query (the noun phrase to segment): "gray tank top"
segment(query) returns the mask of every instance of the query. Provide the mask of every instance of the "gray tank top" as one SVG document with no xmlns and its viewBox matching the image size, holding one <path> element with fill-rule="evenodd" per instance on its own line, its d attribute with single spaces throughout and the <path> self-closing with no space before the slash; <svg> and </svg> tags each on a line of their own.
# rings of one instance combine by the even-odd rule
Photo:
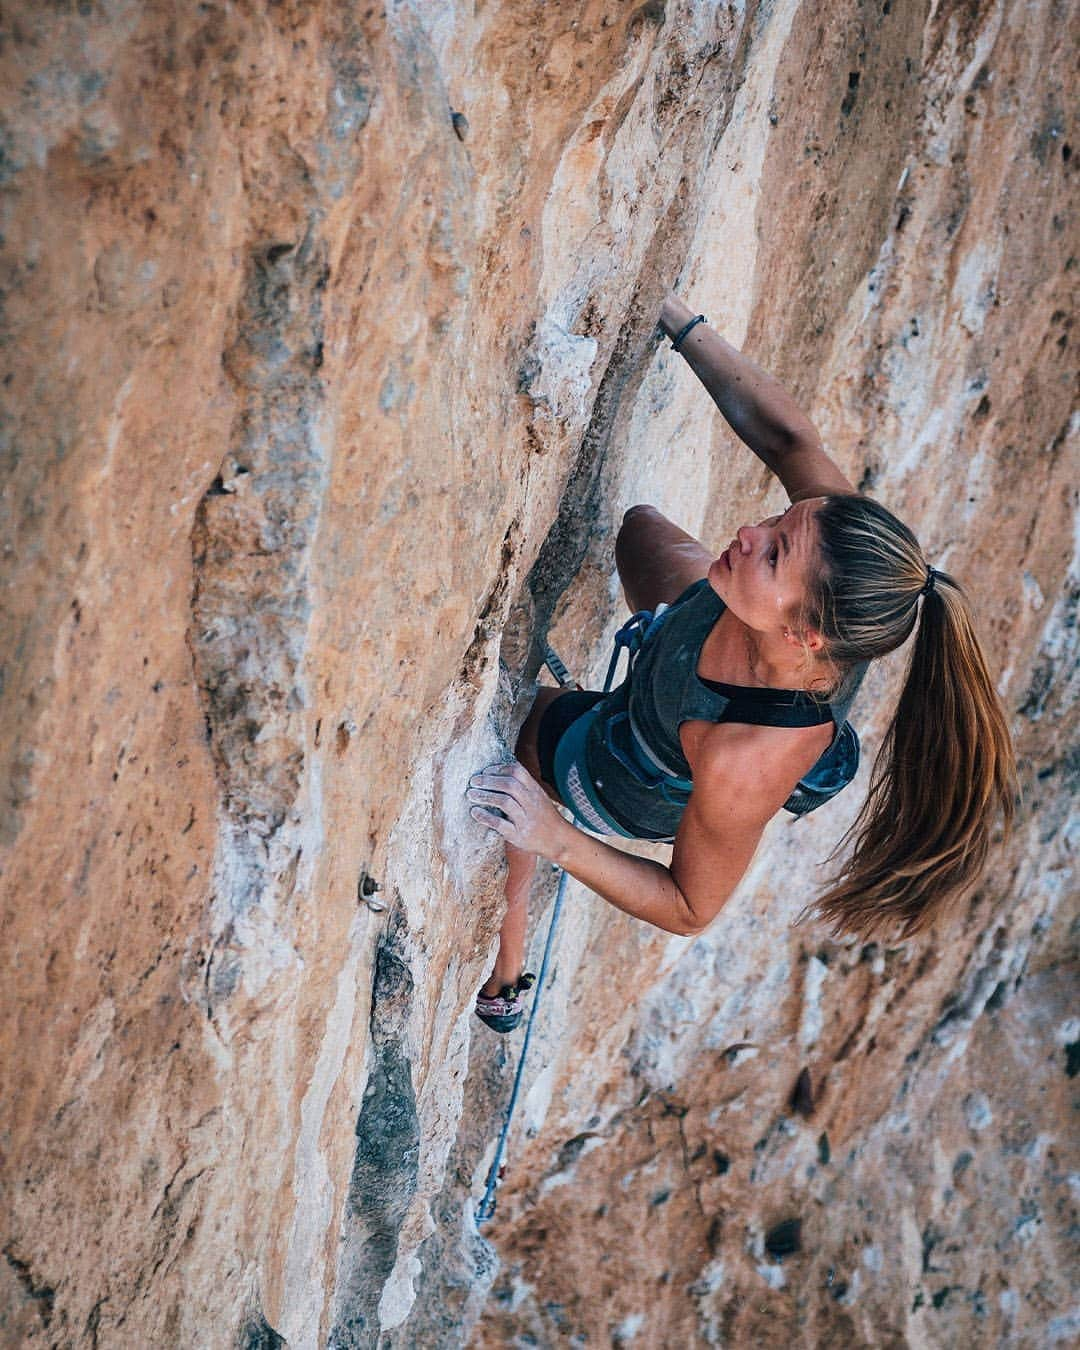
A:
<svg viewBox="0 0 1080 1350">
<path fill-rule="evenodd" d="M 690 587 L 671 607 L 653 620 L 628 678 L 598 708 L 585 741 L 585 767 L 599 798 L 615 820 L 636 838 L 673 839 L 692 788 L 691 771 L 677 734 L 682 723 L 689 720 L 726 721 L 732 698 L 707 684 L 696 672 L 703 645 L 726 605 L 704 579 Z M 835 728 L 832 744 L 788 800 L 785 808 L 800 815 L 827 800 L 850 781 L 858 765 L 858 740 L 845 718 L 866 669 L 863 665 L 845 683 L 842 700 L 826 705 Z M 786 716 L 782 698 L 774 714 L 730 719 L 776 725 L 809 725 L 804 713 L 810 696 L 792 693 L 791 714 Z"/>
</svg>

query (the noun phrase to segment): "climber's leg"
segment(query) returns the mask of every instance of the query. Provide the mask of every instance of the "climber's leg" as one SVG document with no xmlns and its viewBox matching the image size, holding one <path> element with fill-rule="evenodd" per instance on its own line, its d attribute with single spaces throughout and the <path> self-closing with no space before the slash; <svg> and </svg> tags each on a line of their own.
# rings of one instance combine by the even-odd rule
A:
<svg viewBox="0 0 1080 1350">
<path fill-rule="evenodd" d="M 523 972 L 526 943 L 529 893 L 535 869 L 536 856 L 506 844 L 508 869 L 506 885 L 507 910 L 499 935 L 499 947 L 493 971 L 480 992 L 481 997 L 497 997 L 505 986 L 514 986 Z M 556 801 L 557 796 L 550 784 L 543 781 L 537 747 L 537 734 L 544 712 L 559 698 L 571 691 L 542 687 L 538 691 L 534 704 L 520 731 L 515 749 L 516 757 Z"/>
<path fill-rule="evenodd" d="M 633 612 L 643 609 L 654 610 L 661 602 L 672 603 L 687 587 L 706 576 L 715 556 L 702 544 L 650 505 L 637 505 L 626 512 L 616 542 L 616 564 L 629 608 Z"/>
<path fill-rule="evenodd" d="M 538 749 L 538 734 L 544 715 L 553 704 L 576 691 L 563 688 L 539 687 L 533 705 L 520 730 L 515 747 L 515 757 L 557 802 L 558 797 L 551 783 L 545 781 L 542 772 Z"/>
<path fill-rule="evenodd" d="M 499 948 L 491 975 L 480 990 L 481 996 L 496 997 L 504 987 L 515 985 L 524 968 L 528 913 L 528 899 L 536 863 L 536 856 L 505 844 L 508 869 L 506 884 L 507 909 L 499 934 Z"/>
</svg>

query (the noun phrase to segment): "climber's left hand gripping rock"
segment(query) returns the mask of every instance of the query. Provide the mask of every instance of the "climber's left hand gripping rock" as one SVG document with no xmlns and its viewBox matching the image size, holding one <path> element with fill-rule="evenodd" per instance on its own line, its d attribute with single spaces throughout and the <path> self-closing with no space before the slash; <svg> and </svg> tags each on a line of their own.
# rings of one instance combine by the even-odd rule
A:
<svg viewBox="0 0 1080 1350">
<path fill-rule="evenodd" d="M 557 853 L 562 833 L 568 826 L 542 788 L 517 760 L 489 766 L 471 778 L 467 795 L 473 818 L 498 833 L 506 842 L 523 851 L 551 858 Z"/>
</svg>

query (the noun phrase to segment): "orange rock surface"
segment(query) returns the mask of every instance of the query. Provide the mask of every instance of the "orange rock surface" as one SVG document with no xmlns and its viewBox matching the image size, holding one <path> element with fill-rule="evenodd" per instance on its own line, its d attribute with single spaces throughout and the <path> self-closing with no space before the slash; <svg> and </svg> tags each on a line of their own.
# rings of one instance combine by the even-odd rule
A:
<svg viewBox="0 0 1080 1350">
<path fill-rule="evenodd" d="M 717 5 L 702 0 L 204 4 L 22 1 L 4 8 L 0 142 L 4 291 L 2 802 L 4 977 L 0 1338 L 11 1346 L 883 1345 L 1049 1345 L 1074 1341 L 1076 984 L 1076 529 L 1074 111 L 1068 5 L 882 3 Z M 625 507 L 650 500 L 712 543 L 780 498 L 679 361 L 652 338 L 661 296 L 673 287 L 794 388 L 848 475 L 900 513 L 972 594 L 1017 739 L 1025 794 L 1019 824 L 963 913 L 932 939 L 895 946 L 848 946 L 796 918 L 821 881 L 820 864 L 854 816 L 864 781 L 818 816 L 775 820 L 740 890 L 701 939 L 667 939 L 571 886 L 495 1217 L 479 1234 L 473 1219 L 521 1039 L 497 1042 L 470 1015 L 500 921 L 500 852 L 466 814 L 466 777 L 513 742 L 545 633 L 582 680 L 599 680 L 620 610 L 612 540 Z M 881 740 L 903 667 L 899 657 L 871 673 L 853 715 L 869 751 Z M 538 947 L 553 886 L 545 865 L 533 896 Z"/>
</svg>

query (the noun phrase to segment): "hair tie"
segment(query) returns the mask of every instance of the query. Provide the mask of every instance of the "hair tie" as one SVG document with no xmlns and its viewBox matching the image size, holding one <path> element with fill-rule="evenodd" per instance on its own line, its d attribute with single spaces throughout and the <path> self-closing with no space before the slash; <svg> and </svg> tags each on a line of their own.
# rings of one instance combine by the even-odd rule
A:
<svg viewBox="0 0 1080 1350">
<path fill-rule="evenodd" d="M 928 566 L 928 572 L 926 580 L 919 593 L 920 596 L 925 597 L 934 589 L 937 576 L 939 575 L 933 566 Z"/>
<path fill-rule="evenodd" d="M 676 335 L 672 340 L 672 350 L 679 352 L 683 342 L 695 326 L 700 323 L 707 323 L 706 317 L 702 314 L 699 314 L 688 322 Z"/>
</svg>

